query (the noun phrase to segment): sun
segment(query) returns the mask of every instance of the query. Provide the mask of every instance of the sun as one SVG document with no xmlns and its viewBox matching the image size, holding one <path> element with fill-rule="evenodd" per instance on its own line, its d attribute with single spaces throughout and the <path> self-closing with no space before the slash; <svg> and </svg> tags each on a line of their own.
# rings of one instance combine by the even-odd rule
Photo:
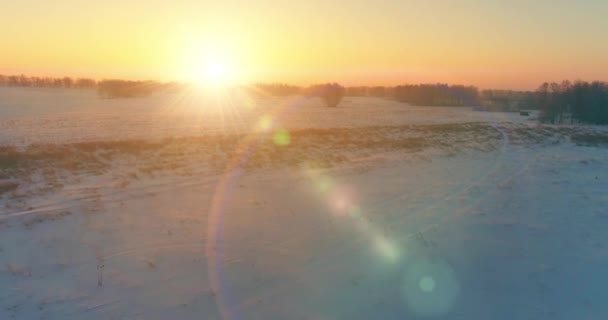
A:
<svg viewBox="0 0 608 320">
<path fill-rule="evenodd" d="M 228 68 L 224 63 L 220 62 L 209 62 L 204 66 L 204 70 L 201 70 L 205 73 L 200 76 L 209 84 L 222 85 L 227 84 L 230 77 Z"/>
<path fill-rule="evenodd" d="M 211 60 L 207 59 L 201 59 L 201 61 L 191 62 L 189 68 L 188 79 L 196 84 L 214 88 L 230 86 L 230 85 L 234 84 L 235 78 L 235 73 L 231 66 L 225 61 L 218 59 Z"/>
<path fill-rule="evenodd" d="M 238 86 L 246 81 L 246 72 L 244 72 L 244 62 L 246 51 L 232 38 L 227 35 L 208 35 L 194 34 L 192 30 L 186 30 L 181 34 L 176 36 L 174 41 L 176 66 L 175 70 L 176 74 L 176 78 L 194 85 L 205 88 L 222 88 Z"/>
</svg>

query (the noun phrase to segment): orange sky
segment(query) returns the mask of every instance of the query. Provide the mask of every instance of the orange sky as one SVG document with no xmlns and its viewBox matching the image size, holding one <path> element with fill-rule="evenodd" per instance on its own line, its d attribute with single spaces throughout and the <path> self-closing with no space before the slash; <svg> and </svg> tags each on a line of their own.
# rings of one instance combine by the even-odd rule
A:
<svg viewBox="0 0 608 320">
<path fill-rule="evenodd" d="M 0 16 L 3 26 L 0 30 L 0 73 L 23 73 L 39 75 L 60 75 L 169 80 L 190 80 L 197 77 L 202 66 L 219 62 L 228 67 L 236 82 L 277 81 L 299 84 L 334 81 L 349 85 L 387 85 L 422 82 L 448 82 L 498 88 L 533 89 L 541 82 L 567 79 L 608 80 L 608 43 L 605 39 L 608 28 L 608 2 L 600 0 L 578 1 L 563 0 L 513 1 L 472 0 L 454 1 L 332 1 L 314 0 L 295 2 L 273 0 L 245 1 L 211 1 L 109 0 L 93 3 L 74 0 L 21 0 L 4 3 Z"/>
</svg>

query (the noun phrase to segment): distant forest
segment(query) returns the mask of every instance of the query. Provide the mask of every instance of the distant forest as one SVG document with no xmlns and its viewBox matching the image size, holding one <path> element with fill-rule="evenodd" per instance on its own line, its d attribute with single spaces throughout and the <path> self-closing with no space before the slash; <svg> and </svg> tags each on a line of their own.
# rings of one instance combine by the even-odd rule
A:
<svg viewBox="0 0 608 320">
<path fill-rule="evenodd" d="M 23 87 L 59 88 L 76 88 L 89 89 L 96 88 L 97 84 L 96 80 L 88 78 L 79 78 L 75 79 L 70 77 L 40 77 L 21 75 L 0 75 L 0 86 Z"/>
<path fill-rule="evenodd" d="M 573 83 L 569 81 L 565 81 L 561 83 L 543 83 L 536 91 L 538 107 L 541 111 L 541 120 L 545 122 L 554 123 L 573 123 L 578 122 L 594 124 L 608 124 L 608 84 L 604 82 L 589 82 L 577 81 Z"/>
<path fill-rule="evenodd" d="M 0 86 L 19 87 L 52 88 L 77 89 L 96 89 L 100 97 L 107 98 L 128 98 L 146 96 L 156 92 L 174 90 L 178 90 L 182 85 L 178 83 L 166 83 L 155 81 L 140 81 L 118 80 L 111 79 L 98 81 L 94 79 L 88 78 L 54 77 L 40 77 L 21 75 L 0 75 Z"/>
<path fill-rule="evenodd" d="M 257 83 L 245 88 L 253 94 L 275 96 L 304 95 L 312 95 L 321 97 L 328 106 L 336 107 L 344 96 L 376 97 L 395 100 L 421 106 L 469 106 L 481 111 L 514 111 L 536 109 L 541 111 L 539 119 L 544 122 L 556 124 L 565 123 L 608 124 L 608 86 L 607 82 L 564 81 L 560 83 L 543 83 L 536 91 L 486 90 L 480 90 L 473 86 L 438 84 L 410 84 L 395 86 L 359 86 L 343 87 L 338 84 L 332 83 L 303 87 L 280 83 Z M 184 88 L 186 84 L 172 82 L 166 83 L 154 81 L 96 80 L 88 78 L 52 77 L 32 77 L 24 75 L 0 75 L 0 86 L 54 88 L 95 89 L 102 98 L 126 98 L 146 96 L 156 92 L 177 92 Z"/>
</svg>

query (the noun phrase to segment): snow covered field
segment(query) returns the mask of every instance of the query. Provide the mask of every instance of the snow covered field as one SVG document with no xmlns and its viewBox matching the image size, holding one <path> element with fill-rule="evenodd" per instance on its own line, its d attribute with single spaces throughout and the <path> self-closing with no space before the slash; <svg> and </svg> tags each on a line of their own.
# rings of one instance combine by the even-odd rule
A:
<svg viewBox="0 0 608 320">
<path fill-rule="evenodd" d="M 278 98 L 268 97 L 254 98 L 241 93 L 217 96 L 197 93 L 169 94 L 136 99 L 100 99 L 93 90 L 72 90 L 0 87 L 0 144 L 10 144 L 25 145 L 37 143 L 63 143 L 97 140 L 154 139 L 168 137 L 184 137 L 213 133 L 246 133 L 257 128 L 265 115 L 286 114 L 281 121 L 281 126 L 289 130 L 313 128 L 349 128 L 365 126 L 388 126 L 414 124 L 452 123 L 485 121 L 488 115 L 471 111 L 471 108 L 417 107 L 411 106 L 405 109 L 401 103 L 373 98 L 361 98 L 345 97 L 339 108 L 327 109 L 320 100 L 300 97 Z M 526 121 L 516 114 L 501 114 L 500 119 L 512 122 Z"/>
<path fill-rule="evenodd" d="M 0 88 L 0 319 L 572 319 L 605 319 L 608 257 L 608 175 L 607 129 L 592 127 L 545 127 L 517 114 L 475 112 L 468 108 L 422 108 L 374 98 L 346 98 L 338 109 L 326 109 L 317 101 L 300 97 L 276 98 L 167 96 L 128 100 L 101 100 L 91 92 Z"/>
</svg>

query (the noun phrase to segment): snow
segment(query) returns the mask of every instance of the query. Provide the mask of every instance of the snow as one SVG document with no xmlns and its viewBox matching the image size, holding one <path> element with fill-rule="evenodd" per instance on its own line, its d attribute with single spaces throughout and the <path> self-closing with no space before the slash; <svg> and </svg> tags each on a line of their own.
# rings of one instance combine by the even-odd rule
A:
<svg viewBox="0 0 608 320">
<path fill-rule="evenodd" d="M 373 98 L 349 98 L 335 111 L 294 97 L 262 100 L 242 113 L 240 130 L 255 127 L 262 116 L 282 111 L 269 104 L 299 106 L 273 124 L 293 134 L 289 145 L 272 148 L 254 140 L 244 144 L 275 155 L 266 166 L 249 168 L 244 163 L 258 158 L 244 151 L 226 159 L 227 170 L 215 170 L 200 158 L 145 174 L 141 165 L 161 162 L 161 156 L 118 154 L 97 172 L 58 172 L 60 187 L 42 191 L 50 176 L 41 169 L 22 179 L 18 190 L 0 199 L 0 319 L 509 319 L 604 319 L 608 313 L 604 300 L 608 259 L 606 247 L 608 153 L 604 146 L 578 146 L 567 137 L 578 132 L 606 132 L 601 128 L 539 126 L 514 114 L 474 112 L 464 108 L 421 108 Z M 36 94 L 12 92 L 14 108 L 2 106 L 2 138 L 5 144 L 58 143 L 108 139 L 192 136 L 176 119 L 190 119 L 182 113 L 164 123 L 159 114 L 143 112 L 151 102 L 162 108 L 159 97 L 131 100 L 97 100 L 86 92 L 43 93 L 49 97 L 35 98 Z M 216 117 L 204 121 L 204 130 L 233 134 Z M 135 122 L 122 116 L 121 104 L 142 116 Z M 392 143 L 407 138 L 423 139 L 416 147 Z M 343 139 L 358 132 L 362 135 L 350 148 Z M 326 134 L 305 130 L 333 128 Z M 181 166 L 188 166 L 190 174 L 180 174 Z M 368 144 L 365 136 L 384 148 Z M 303 159 L 289 165 L 281 161 Z M 31 111 L 15 110 L 28 105 Z M 316 162 L 331 159 L 325 166 Z M 78 110 L 78 104 L 92 106 Z M 325 158 L 329 154 L 343 159 Z"/>
<path fill-rule="evenodd" d="M 254 98 L 241 94 L 217 97 L 194 93 L 181 95 L 166 94 L 134 99 L 99 99 L 94 90 L 76 90 L 21 88 L 0 88 L 0 144 L 23 145 L 45 143 L 61 143 L 106 140 L 143 139 L 156 139 L 166 137 L 184 137 L 213 133 L 246 133 L 258 127 L 264 116 L 286 113 L 281 125 L 290 130 L 316 128 L 349 128 L 365 126 L 389 126 L 394 125 L 451 123 L 485 121 L 487 117 L 484 113 L 475 112 L 470 108 L 438 107 L 433 108 L 410 106 L 406 109 L 402 103 L 382 99 L 345 97 L 339 108 L 326 108 L 319 99 L 296 96 L 284 98 L 261 97 Z M 501 113 L 497 119 L 512 122 L 520 122 L 530 120 L 515 113 Z"/>
</svg>

